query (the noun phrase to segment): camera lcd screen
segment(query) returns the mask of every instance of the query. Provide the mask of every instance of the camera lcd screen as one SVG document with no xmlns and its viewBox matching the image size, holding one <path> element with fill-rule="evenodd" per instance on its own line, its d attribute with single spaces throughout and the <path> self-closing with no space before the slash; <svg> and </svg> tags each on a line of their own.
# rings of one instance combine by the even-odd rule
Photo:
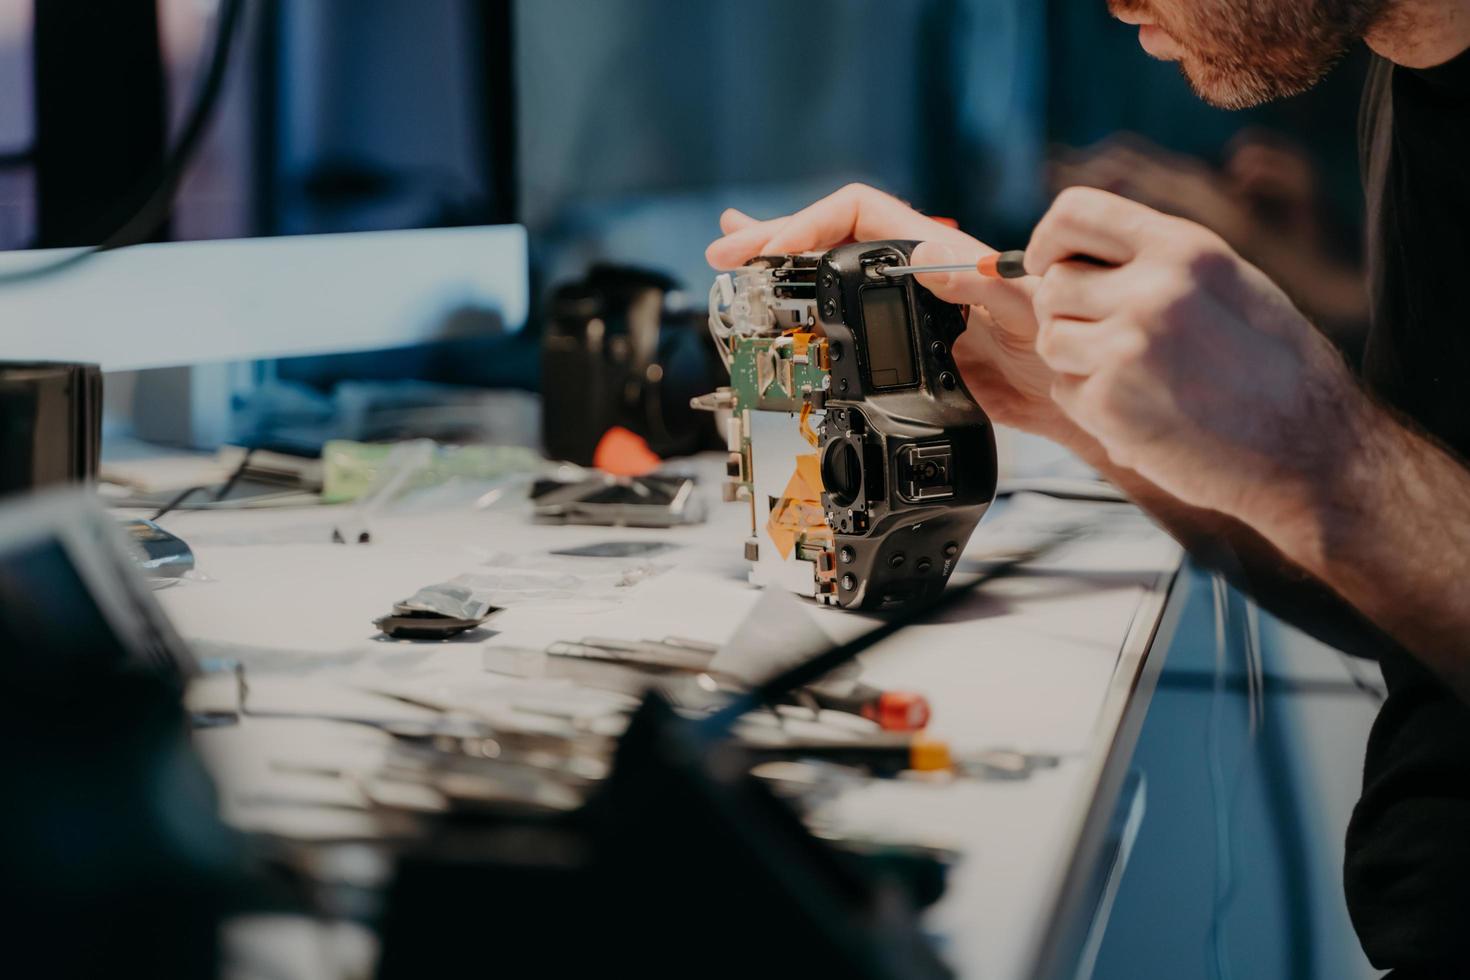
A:
<svg viewBox="0 0 1470 980">
<path fill-rule="evenodd" d="M 869 373 L 873 387 L 877 389 L 899 387 L 914 384 L 916 377 L 911 331 L 907 311 L 906 292 L 903 287 L 866 288 L 861 294 Z"/>
</svg>

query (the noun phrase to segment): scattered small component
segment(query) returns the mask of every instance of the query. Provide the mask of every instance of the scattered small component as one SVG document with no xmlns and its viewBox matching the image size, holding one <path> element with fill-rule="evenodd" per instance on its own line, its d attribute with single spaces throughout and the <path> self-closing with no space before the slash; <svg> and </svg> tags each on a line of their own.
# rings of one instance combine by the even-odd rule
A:
<svg viewBox="0 0 1470 980">
<path fill-rule="evenodd" d="M 470 576 L 460 576 L 452 580 L 423 587 L 398 605 L 405 610 L 433 612 L 445 617 L 468 620 L 484 620 L 496 609 L 487 591 L 478 587 Z"/>
<path fill-rule="evenodd" d="M 562 679 L 605 690 L 636 694 L 658 687 L 675 705 L 692 710 L 716 706 L 747 686 L 740 680 L 713 667 L 717 645 L 672 636 L 661 640 L 633 641 L 602 637 L 585 637 L 579 642 L 557 641 L 542 651 L 511 647 L 489 648 L 484 653 L 485 670 L 517 677 Z M 781 700 L 780 707 L 810 708 L 813 712 L 834 712 L 862 718 L 889 732 L 918 732 L 928 725 L 932 713 L 926 697 L 915 692 L 887 691 L 863 684 L 807 687 Z"/>
<path fill-rule="evenodd" d="M 848 695 L 837 695 L 820 688 L 811 689 L 811 697 L 822 708 L 852 713 L 873 721 L 886 731 L 903 732 L 922 731 L 929 723 L 932 714 L 929 703 L 923 695 L 912 692 L 880 690 L 865 684 L 859 684 Z"/>
<path fill-rule="evenodd" d="M 881 736 L 849 740 L 788 739 L 777 742 L 748 746 L 747 750 L 752 759 L 764 762 L 785 759 L 810 759 L 857 768 L 879 777 L 893 777 L 905 772 L 934 772 L 953 771 L 953 758 L 947 743 L 922 736 L 903 735 L 899 736 Z"/>
<path fill-rule="evenodd" d="M 122 522 L 122 528 L 139 550 L 134 556 L 135 564 L 146 576 L 164 578 L 177 578 L 195 569 L 195 558 L 191 549 L 182 539 L 164 529 L 152 520 L 135 519 Z"/>
<path fill-rule="evenodd" d="M 482 624 L 500 609 L 490 602 L 487 593 L 462 580 L 461 578 L 424 587 L 407 599 L 395 604 L 392 613 L 373 621 L 381 631 L 393 638 L 442 640 L 468 631 Z"/>
<path fill-rule="evenodd" d="M 495 610 L 482 617 L 471 619 L 454 618 L 430 611 L 407 608 L 402 603 L 394 606 L 394 613 L 375 619 L 372 623 L 385 634 L 395 639 L 442 640 L 467 632 L 484 623 Z"/>
<path fill-rule="evenodd" d="M 344 533 L 340 527 L 334 527 L 332 532 L 331 541 L 336 544 L 347 544 L 349 538 L 353 538 L 357 544 L 367 544 L 371 543 L 371 532 L 365 528 L 358 530 L 355 535 L 350 532 Z"/>
<path fill-rule="evenodd" d="M 552 550 L 550 554 L 574 557 L 617 558 L 644 557 L 672 550 L 675 546 L 666 542 L 652 541 L 609 541 L 583 546 Z"/>
<path fill-rule="evenodd" d="M 969 777 L 993 780 L 1020 780 L 1028 778 L 1036 770 L 1057 768 L 1062 758 L 1054 754 L 1028 753 L 1010 749 L 993 749 L 956 759 L 956 771 Z"/>
<path fill-rule="evenodd" d="M 557 642 L 547 648 L 548 655 L 555 657 L 574 657 L 657 668 L 673 671 L 703 672 L 708 669 L 712 657 L 710 653 L 679 648 L 652 641 L 624 641 L 606 638 L 588 637 L 577 643 Z"/>
<path fill-rule="evenodd" d="M 704 502 L 695 494 L 696 482 L 693 477 L 658 475 L 638 477 L 618 477 L 600 475 L 571 482 L 549 479 L 537 480 L 531 491 L 535 519 L 540 523 L 661 528 L 700 523 L 705 519 Z"/>
<path fill-rule="evenodd" d="M 1016 781 L 1026 779 L 1039 770 L 1056 768 L 1062 760 L 1057 755 L 1006 749 L 992 749 L 966 754 L 955 753 L 947 742 L 920 734 L 888 735 L 845 740 L 787 738 L 748 746 L 752 757 L 760 762 L 783 760 L 812 760 L 855 768 L 876 777 L 893 777 L 905 773 L 949 773 L 957 776 L 988 781 Z"/>
</svg>

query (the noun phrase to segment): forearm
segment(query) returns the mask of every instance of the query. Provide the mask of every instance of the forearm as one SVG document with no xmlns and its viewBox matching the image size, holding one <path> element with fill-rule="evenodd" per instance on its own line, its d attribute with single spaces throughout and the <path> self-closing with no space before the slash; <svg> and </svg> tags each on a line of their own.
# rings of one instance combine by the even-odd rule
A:
<svg viewBox="0 0 1470 980">
<path fill-rule="evenodd" d="M 1367 653 L 1386 638 L 1400 645 L 1446 681 L 1463 700 L 1470 701 L 1470 473 L 1458 459 L 1412 431 L 1364 398 L 1343 414 L 1352 434 L 1340 468 L 1326 475 L 1314 492 L 1284 504 L 1298 493 L 1262 493 L 1261 504 L 1238 518 L 1184 504 L 1134 472 L 1114 465 L 1100 447 L 1080 440 L 1071 447 L 1130 496 L 1204 564 L 1223 572 L 1270 611 L 1348 652 Z"/>
<path fill-rule="evenodd" d="M 1288 559 L 1275 545 L 1244 523 L 1225 514 L 1185 504 L 1131 470 L 1115 466 L 1097 444 L 1084 438 L 1069 442 L 1072 449 L 1130 497 L 1187 550 L 1199 565 L 1222 574 L 1236 587 L 1254 599 L 1261 608 L 1323 642 L 1355 656 L 1376 658 L 1389 640 L 1374 624 L 1301 566 Z"/>
<path fill-rule="evenodd" d="M 1298 515 L 1266 517 L 1258 522 L 1243 514 L 1273 544 L 1338 593 L 1454 688 L 1463 700 L 1470 701 L 1470 473 L 1462 462 L 1365 399 L 1343 412 L 1356 444 L 1339 472 L 1324 480 Z"/>
</svg>

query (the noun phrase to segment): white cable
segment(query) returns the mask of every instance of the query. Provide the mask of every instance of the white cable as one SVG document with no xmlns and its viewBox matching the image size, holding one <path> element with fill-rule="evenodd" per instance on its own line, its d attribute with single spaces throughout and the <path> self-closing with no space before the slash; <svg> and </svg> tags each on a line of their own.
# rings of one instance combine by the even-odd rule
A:
<svg viewBox="0 0 1470 980">
<path fill-rule="evenodd" d="M 1232 870 L 1229 803 L 1227 798 L 1221 750 L 1221 717 L 1226 679 L 1227 656 L 1226 625 L 1227 616 L 1225 582 L 1217 573 L 1212 579 L 1215 643 L 1214 669 L 1207 738 L 1209 770 L 1214 830 L 1214 859 L 1212 917 L 1209 931 L 1210 971 L 1213 980 L 1232 980 L 1225 950 L 1226 931 L 1225 912 L 1231 885 Z"/>
<path fill-rule="evenodd" d="M 723 320 L 720 310 L 722 295 L 721 283 L 718 277 L 711 287 L 709 298 L 709 316 L 708 323 L 711 335 L 723 363 L 727 370 L 731 368 L 732 356 L 725 339 L 728 335 L 729 329 Z"/>
<path fill-rule="evenodd" d="M 1260 638 L 1259 612 L 1254 602 L 1247 598 L 1245 602 L 1245 646 L 1247 658 L 1253 673 L 1253 685 L 1255 700 L 1251 709 L 1251 718 L 1250 736 L 1253 742 L 1264 725 L 1265 707 L 1264 688 L 1265 680 L 1263 656 Z"/>
</svg>

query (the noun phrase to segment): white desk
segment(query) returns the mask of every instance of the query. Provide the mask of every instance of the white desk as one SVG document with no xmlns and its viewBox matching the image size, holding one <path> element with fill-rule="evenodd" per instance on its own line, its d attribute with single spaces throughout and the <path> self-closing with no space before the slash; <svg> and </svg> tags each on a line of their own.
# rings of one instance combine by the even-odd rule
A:
<svg viewBox="0 0 1470 980">
<path fill-rule="evenodd" d="M 1062 765 L 1021 782 L 880 782 L 839 801 L 842 820 L 959 848 L 965 859 L 952 873 L 948 892 L 926 920 L 961 975 L 1000 978 L 1056 974 L 1047 952 L 1073 960 L 1095 913 L 1113 855 L 1106 838 L 1167 635 L 1166 599 L 1181 557 L 1176 546 L 1129 507 L 1074 504 L 1108 514 L 1105 532 L 1068 545 L 1024 575 L 994 583 L 940 622 L 914 627 L 864 656 L 865 678 L 880 686 L 922 691 L 935 709 L 932 730 L 960 750 L 1005 747 L 1060 754 Z M 187 582 L 158 596 L 199 655 L 240 656 L 250 664 L 252 682 L 277 668 L 295 668 L 295 680 L 274 682 L 278 692 L 295 681 L 315 690 L 371 675 L 411 676 L 418 671 L 483 683 L 481 645 L 533 646 L 591 635 L 649 638 L 677 635 L 719 642 L 728 637 L 759 596 L 744 583 L 742 505 L 720 505 L 716 479 L 701 486 L 712 503 L 709 524 L 670 531 L 530 526 L 524 509 L 477 511 L 463 505 L 444 511 L 388 516 L 374 522 L 371 546 L 332 545 L 327 538 L 342 509 L 238 513 L 176 513 L 163 522 L 191 543 L 208 582 Z M 681 549 L 648 559 L 676 567 L 626 590 L 618 601 L 582 600 L 526 604 L 490 621 L 495 634 L 470 643 L 414 644 L 381 641 L 369 621 L 420 587 L 473 569 L 497 554 L 530 554 L 593 542 L 644 538 L 677 542 Z M 227 800 L 250 793 L 252 740 L 263 723 L 250 721 L 200 737 L 216 764 Z M 846 636 L 866 628 L 868 617 L 812 606 L 809 614 L 830 636 Z M 312 752 L 303 728 L 272 734 L 274 751 L 295 740 Z M 982 526 L 966 554 L 982 553 L 989 534 Z"/>
</svg>

